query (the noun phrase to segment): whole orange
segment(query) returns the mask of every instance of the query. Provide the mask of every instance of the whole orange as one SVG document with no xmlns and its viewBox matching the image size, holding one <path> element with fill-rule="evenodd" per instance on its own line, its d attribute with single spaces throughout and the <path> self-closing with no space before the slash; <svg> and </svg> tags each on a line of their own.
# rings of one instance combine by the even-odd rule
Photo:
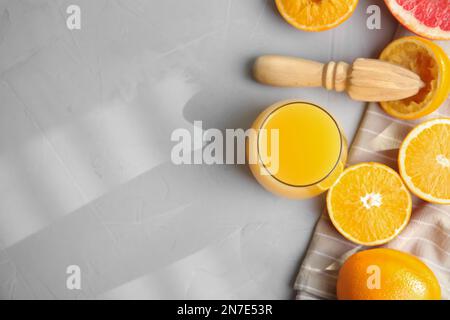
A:
<svg viewBox="0 0 450 320">
<path fill-rule="evenodd" d="M 437 279 L 432 271 L 421 261 L 417 258 L 409 254 L 397 250 L 378 248 L 359 252 L 351 256 L 340 269 L 337 284 L 337 295 L 339 300 L 437 300 L 441 299 L 441 290 Z"/>
</svg>

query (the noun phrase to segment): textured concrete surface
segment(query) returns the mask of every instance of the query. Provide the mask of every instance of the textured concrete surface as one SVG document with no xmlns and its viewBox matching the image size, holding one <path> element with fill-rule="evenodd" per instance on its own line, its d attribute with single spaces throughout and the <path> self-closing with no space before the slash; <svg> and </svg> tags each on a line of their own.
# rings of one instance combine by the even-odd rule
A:
<svg viewBox="0 0 450 320">
<path fill-rule="evenodd" d="M 260 111 L 272 103 L 286 98 L 298 98 L 322 105 L 334 114 L 351 140 L 364 109 L 364 104 L 350 101 L 346 96 L 315 89 L 285 89 L 264 87 L 252 81 L 248 72 L 253 58 L 261 54 L 290 54 L 323 61 L 334 59 L 350 61 L 357 57 L 374 57 L 391 40 L 396 26 L 380 0 L 362 0 L 355 15 L 338 29 L 315 34 L 301 32 L 289 26 L 277 14 L 272 0 L 10 0 L 0 1 L 0 299 L 121 298 L 197 298 L 288 299 L 293 297 L 292 283 L 314 225 L 324 205 L 322 197 L 306 201 L 285 200 L 268 194 L 253 179 L 245 166 L 172 165 L 170 161 L 170 133 L 177 128 L 192 129 L 194 120 L 202 120 L 205 128 L 247 128 Z M 368 4 L 379 4 L 383 12 L 381 30 L 367 30 L 366 24 Z M 81 30 L 69 30 L 66 26 L 66 9 L 71 3 L 81 7 Z M 66 267 L 77 264 L 81 269 L 81 290 L 68 290 L 66 286 Z"/>
</svg>

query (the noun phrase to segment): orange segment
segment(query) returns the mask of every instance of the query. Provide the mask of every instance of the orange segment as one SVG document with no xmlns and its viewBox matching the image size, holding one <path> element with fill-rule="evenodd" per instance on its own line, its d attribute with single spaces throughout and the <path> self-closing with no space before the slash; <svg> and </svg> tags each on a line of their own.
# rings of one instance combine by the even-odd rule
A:
<svg viewBox="0 0 450 320">
<path fill-rule="evenodd" d="M 441 106 L 447 97 L 450 89 L 450 63 L 446 54 L 439 46 L 428 40 L 418 37 L 404 37 L 393 42 L 385 48 L 380 57 L 380 59 L 408 68 L 420 76 L 425 85 L 415 96 L 398 101 L 380 102 L 381 106 L 388 114 L 401 119 L 417 119 L 427 115 L 433 112 Z"/>
<path fill-rule="evenodd" d="M 356 243 L 369 246 L 387 243 L 401 232 L 410 219 L 412 204 L 411 197 L 400 177 L 394 170 L 382 164 L 376 163 L 362 163 L 346 169 L 329 191 L 327 197 L 327 208 L 332 223 L 345 238 Z"/>
<path fill-rule="evenodd" d="M 421 261 L 417 258 L 409 254 L 396 250 L 379 248 L 359 252 L 353 255 L 344 263 L 339 272 L 337 284 L 337 295 L 339 300 L 441 300 L 441 291 L 439 283 L 433 272 Z"/>
<path fill-rule="evenodd" d="M 401 175 L 409 189 L 416 195 L 422 199 L 430 202 L 444 204 L 450 204 L 450 118 L 440 118 L 431 120 L 421 124 L 411 131 L 404 141 L 400 149 L 399 156 L 399 167 Z"/>
<path fill-rule="evenodd" d="M 358 3 L 358 0 L 276 0 L 276 5 L 280 13 L 287 22 L 299 29 L 306 31 L 324 31 L 335 27 L 347 20 L 353 13 Z"/>
</svg>

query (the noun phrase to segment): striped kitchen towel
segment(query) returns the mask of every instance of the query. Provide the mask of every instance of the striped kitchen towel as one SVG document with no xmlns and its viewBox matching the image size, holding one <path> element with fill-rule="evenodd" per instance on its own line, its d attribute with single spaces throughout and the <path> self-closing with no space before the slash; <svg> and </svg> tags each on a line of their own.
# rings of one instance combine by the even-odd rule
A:
<svg viewBox="0 0 450 320">
<path fill-rule="evenodd" d="M 439 280 L 441 286 L 443 299 L 450 299 L 450 206 L 437 205 L 424 202 L 417 198 L 413 198 L 413 212 L 410 223 L 400 235 L 385 246 L 410 253 L 418 257 L 434 271 Z M 300 300 L 309 299 L 336 299 L 336 282 L 339 269 L 341 265 L 349 256 L 358 251 L 366 248 L 348 241 L 337 232 L 325 212 L 317 224 L 309 247 L 295 282 L 296 298 Z M 427 117 L 414 121 L 405 121 L 396 119 L 389 116 L 375 103 L 369 104 L 360 127 L 350 150 L 348 166 L 361 162 L 374 161 L 383 163 L 397 170 L 397 153 L 401 142 L 411 129 L 416 125 L 430 118 L 443 117 L 450 117 L 450 98 L 438 111 Z M 450 54 L 450 41 L 438 43 Z M 398 36 L 410 35 L 406 31 L 399 29 Z"/>
</svg>

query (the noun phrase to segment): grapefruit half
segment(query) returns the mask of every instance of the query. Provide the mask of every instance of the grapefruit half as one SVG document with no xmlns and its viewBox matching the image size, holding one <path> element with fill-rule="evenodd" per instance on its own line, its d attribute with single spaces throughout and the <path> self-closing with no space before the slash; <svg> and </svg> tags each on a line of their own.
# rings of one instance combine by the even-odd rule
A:
<svg viewBox="0 0 450 320">
<path fill-rule="evenodd" d="M 413 32 L 426 38 L 438 40 L 450 40 L 450 0 L 385 0 L 387 6 L 400 23 Z"/>
</svg>

